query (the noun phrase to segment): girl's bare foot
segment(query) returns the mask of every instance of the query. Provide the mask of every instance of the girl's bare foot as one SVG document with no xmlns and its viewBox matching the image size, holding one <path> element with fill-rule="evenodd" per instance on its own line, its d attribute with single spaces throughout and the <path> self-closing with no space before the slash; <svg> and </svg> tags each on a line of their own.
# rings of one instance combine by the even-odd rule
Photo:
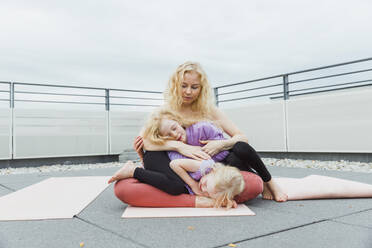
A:
<svg viewBox="0 0 372 248">
<path fill-rule="evenodd" d="M 266 183 L 265 182 L 264 187 L 262 194 L 262 198 L 268 200 L 273 200 L 274 198 L 271 192 Z"/>
<path fill-rule="evenodd" d="M 213 208 L 215 203 L 215 200 L 211 198 L 202 196 L 196 196 L 195 199 L 195 207 L 198 208 Z"/>
<path fill-rule="evenodd" d="M 108 182 L 109 184 L 118 180 L 129 178 L 133 177 L 134 171 L 137 167 L 141 167 L 141 165 L 133 163 L 132 161 L 129 161 L 125 163 L 123 167 L 119 170 L 110 178 Z"/>
<path fill-rule="evenodd" d="M 288 200 L 288 195 L 283 192 L 281 188 L 279 186 L 275 181 L 276 180 L 272 179 L 266 183 L 268 187 L 268 188 L 272 194 L 273 197 L 275 201 L 280 202 L 284 202 Z"/>
</svg>

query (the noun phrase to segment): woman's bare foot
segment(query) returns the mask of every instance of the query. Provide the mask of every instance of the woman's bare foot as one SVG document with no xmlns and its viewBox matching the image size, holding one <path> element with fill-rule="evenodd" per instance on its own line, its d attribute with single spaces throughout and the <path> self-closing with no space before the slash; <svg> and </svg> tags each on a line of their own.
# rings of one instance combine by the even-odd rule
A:
<svg viewBox="0 0 372 248">
<path fill-rule="evenodd" d="M 110 178 L 108 182 L 109 184 L 118 180 L 129 178 L 133 177 L 134 171 L 137 167 L 141 167 L 141 165 L 140 164 L 136 164 L 131 161 L 129 161 L 125 163 L 123 167 L 119 170 Z"/>
<path fill-rule="evenodd" d="M 211 198 L 202 196 L 196 196 L 195 199 L 195 207 L 198 208 L 213 208 L 215 204 L 215 200 Z"/>
<path fill-rule="evenodd" d="M 274 179 L 271 179 L 271 180 L 265 183 L 268 188 L 268 189 L 272 194 L 273 197 L 275 201 L 280 202 L 284 202 L 288 200 L 288 195 L 283 192 L 279 185 L 276 183 Z"/>
<path fill-rule="evenodd" d="M 274 198 L 271 192 L 266 183 L 265 182 L 264 187 L 262 194 L 262 198 L 268 200 L 273 200 Z"/>
</svg>

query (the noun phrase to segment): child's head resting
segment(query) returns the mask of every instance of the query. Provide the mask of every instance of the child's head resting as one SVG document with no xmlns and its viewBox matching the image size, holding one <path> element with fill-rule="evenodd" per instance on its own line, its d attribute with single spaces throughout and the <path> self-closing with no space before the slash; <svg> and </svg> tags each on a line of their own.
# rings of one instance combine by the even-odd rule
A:
<svg viewBox="0 0 372 248">
<path fill-rule="evenodd" d="M 208 174 L 202 177 L 199 183 L 199 186 L 202 192 L 208 193 L 208 196 L 216 200 L 215 205 L 216 208 L 223 207 L 230 208 L 234 206 L 234 197 L 242 192 L 244 189 L 245 184 L 243 176 L 237 168 L 230 166 L 226 166 L 219 163 L 216 163 L 212 171 Z"/>
<path fill-rule="evenodd" d="M 183 126 L 183 120 L 179 115 L 168 109 L 159 109 L 152 114 L 146 123 L 144 132 L 143 137 L 150 140 L 152 143 L 162 145 L 165 140 L 176 140 L 186 142 L 186 132 Z"/>
</svg>

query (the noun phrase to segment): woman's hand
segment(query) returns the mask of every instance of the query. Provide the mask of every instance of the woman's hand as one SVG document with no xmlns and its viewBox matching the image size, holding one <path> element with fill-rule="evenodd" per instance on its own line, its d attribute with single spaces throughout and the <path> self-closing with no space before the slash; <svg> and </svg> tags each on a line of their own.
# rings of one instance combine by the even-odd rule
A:
<svg viewBox="0 0 372 248">
<path fill-rule="evenodd" d="M 185 144 L 184 144 L 176 150 L 178 151 L 178 152 L 187 157 L 197 160 L 201 161 L 202 160 L 207 160 L 212 158 L 206 153 L 207 152 L 202 151 L 202 148 L 198 146 L 193 146 Z"/>
<path fill-rule="evenodd" d="M 134 141 L 133 147 L 136 151 L 138 155 L 139 156 L 141 161 L 143 162 L 143 158 L 144 154 L 143 147 L 144 146 L 143 141 L 143 137 L 141 136 L 137 136 Z"/>
<path fill-rule="evenodd" d="M 200 140 L 198 141 L 202 144 L 206 144 L 200 149 L 212 157 L 213 156 L 222 151 L 224 147 L 223 140 Z"/>
</svg>

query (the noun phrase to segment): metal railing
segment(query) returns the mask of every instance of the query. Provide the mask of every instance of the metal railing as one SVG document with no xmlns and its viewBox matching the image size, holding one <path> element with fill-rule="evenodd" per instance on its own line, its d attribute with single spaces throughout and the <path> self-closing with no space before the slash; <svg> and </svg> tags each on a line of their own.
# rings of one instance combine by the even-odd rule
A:
<svg viewBox="0 0 372 248">
<path fill-rule="evenodd" d="M 105 110 L 109 111 L 112 106 L 129 106 L 156 107 L 161 105 L 148 103 L 148 101 L 162 101 L 163 97 L 131 96 L 121 96 L 116 94 L 127 93 L 145 95 L 161 95 L 163 92 L 155 91 L 133 90 L 106 88 L 88 87 L 74 86 L 47 84 L 21 83 L 19 82 L 0 82 L 0 84 L 7 84 L 9 89 L 7 90 L 0 90 L 0 93 L 8 93 L 7 99 L 0 95 L 0 101 L 8 101 L 10 108 L 14 108 L 16 102 L 33 103 L 77 104 L 94 105 L 100 105 L 105 106 Z M 77 94 L 61 92 L 52 92 L 38 91 L 18 90 L 16 89 L 21 86 L 29 87 L 30 86 L 48 88 L 71 90 L 88 90 L 98 92 L 93 94 Z M 43 97 L 51 96 L 56 97 L 60 96 L 69 97 L 79 97 L 79 101 L 55 100 L 48 100 L 32 99 L 26 96 L 45 96 Z M 142 103 L 131 103 L 113 102 L 116 100 L 124 100 L 140 100 Z M 82 99 L 88 99 L 97 98 L 101 100 L 82 101 Z M 25 98 L 17 97 L 17 94 L 24 95 L 27 97 Z"/>
<path fill-rule="evenodd" d="M 371 68 L 361 69 L 344 72 L 338 72 L 320 76 L 308 77 L 308 73 L 323 71 L 327 69 L 337 69 L 349 65 L 360 65 L 365 62 L 372 62 L 372 58 L 367 58 L 353 61 L 314 68 L 288 73 L 271 76 L 247 81 L 219 86 L 214 88 L 214 92 L 217 106 L 220 103 L 257 98 L 268 97 L 271 99 L 282 99 L 286 100 L 293 96 L 296 96 L 362 87 L 372 86 L 372 73 L 366 78 L 355 80 L 355 76 L 360 76 L 372 71 L 372 64 Z M 0 101 L 8 101 L 10 108 L 14 108 L 16 102 L 51 103 L 77 104 L 94 105 L 104 105 L 106 110 L 110 110 L 111 106 L 153 107 L 161 106 L 153 102 L 163 101 L 163 97 L 158 97 L 163 92 L 155 91 L 132 90 L 90 87 L 73 86 L 49 84 L 19 83 L 21 82 L 0 82 L 0 84 L 8 84 L 8 90 L 0 90 Z M 95 94 L 77 94 L 61 92 L 49 92 L 18 90 L 20 86 L 25 86 L 57 88 L 72 90 L 80 90 L 95 91 Z M 55 97 L 62 96 L 67 97 L 80 97 L 79 101 L 68 101 L 64 99 L 60 101 L 53 99 L 43 100 L 17 97 L 18 94 L 29 96 L 33 95 Z M 335 83 L 326 83 L 320 84 L 315 82 L 327 79 L 340 79 L 346 76 L 353 76 L 353 79 Z M 93 101 L 82 101 L 81 98 L 88 99 L 92 99 L 97 98 L 101 100 Z M 9 93 L 8 99 L 4 98 L 1 93 Z M 235 89 L 247 85 L 252 86 L 244 89 Z M 251 95 L 235 96 L 242 93 L 248 93 Z M 133 96 L 123 96 L 122 93 L 129 93 Z M 295 79 L 296 75 L 305 78 Z M 302 89 L 298 85 L 305 85 Z M 233 96 L 227 99 L 226 96 Z M 271 84 L 266 84 L 268 80 Z M 119 102 L 125 100 L 128 102 Z M 310 82 L 314 84 L 307 84 Z"/>
<path fill-rule="evenodd" d="M 329 83 L 320 83 L 319 80 L 340 78 L 351 75 L 355 76 L 356 75 L 360 76 L 367 72 L 371 72 L 372 68 L 362 69 L 339 73 L 334 73 L 324 76 L 306 77 L 307 73 L 323 71 L 327 69 L 338 69 L 344 66 L 351 65 L 360 65 L 364 62 L 372 62 L 372 58 L 363 59 L 336 64 L 309 69 L 262 78 L 232 84 L 228 84 L 216 87 L 214 90 L 217 106 L 220 103 L 264 97 L 270 97 L 270 99 L 282 99 L 286 100 L 293 96 L 297 96 L 318 93 L 362 87 L 371 86 L 372 84 L 372 74 L 365 78 L 358 80 L 349 80 L 345 82 Z M 227 90 L 235 87 L 239 87 L 256 83 L 263 83 L 267 81 L 276 81 L 274 80 L 281 81 L 262 86 L 261 85 L 239 90 Z M 252 93 L 249 96 L 235 97 L 224 99 L 219 98 L 229 95 L 239 94 L 240 93 Z M 305 85 L 305 87 L 297 89 L 293 86 L 303 83 L 312 82 L 318 81 L 317 85 Z M 304 76 L 306 78 L 292 81 L 289 79 L 296 76 Z M 274 92 L 267 92 L 255 93 L 258 91 L 264 89 L 267 91 L 274 88 Z M 225 90 L 224 93 L 220 91 Z"/>
</svg>

